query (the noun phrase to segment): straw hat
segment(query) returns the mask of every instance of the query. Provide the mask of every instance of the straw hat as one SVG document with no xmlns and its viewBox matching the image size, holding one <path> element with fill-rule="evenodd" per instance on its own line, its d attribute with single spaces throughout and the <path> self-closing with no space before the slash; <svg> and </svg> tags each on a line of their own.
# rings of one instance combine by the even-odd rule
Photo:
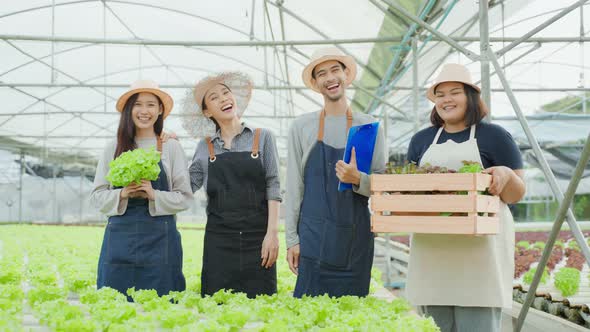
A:
<svg viewBox="0 0 590 332">
<path fill-rule="evenodd" d="M 117 111 L 122 112 L 126 102 L 133 95 L 137 93 L 146 92 L 151 93 L 159 97 L 162 102 L 163 106 L 163 118 L 166 118 L 171 111 L 173 107 L 173 99 L 165 92 L 161 90 L 156 82 L 149 80 L 137 80 L 131 84 L 129 90 L 119 97 L 116 106 Z"/>
<path fill-rule="evenodd" d="M 471 75 L 469 71 L 465 66 L 458 64 L 445 64 L 442 68 L 434 83 L 427 91 L 427 98 L 433 102 L 435 101 L 435 90 L 438 85 L 445 82 L 458 82 L 463 83 L 469 85 L 479 92 L 481 91 L 479 87 L 474 84 Z"/>
<path fill-rule="evenodd" d="M 317 92 L 320 92 L 312 82 L 312 72 L 316 66 L 324 62 L 332 60 L 338 61 L 344 64 L 349 69 L 350 73 L 347 78 L 346 85 L 350 85 L 356 77 L 357 71 L 357 67 L 356 63 L 352 57 L 345 54 L 336 47 L 328 47 L 326 48 L 317 49 L 312 55 L 309 64 L 304 69 L 302 75 L 302 80 L 307 87 Z"/>
<path fill-rule="evenodd" d="M 207 92 L 212 88 L 218 84 L 224 84 L 230 89 L 236 100 L 237 115 L 241 118 L 250 101 L 254 85 L 252 80 L 247 74 L 240 72 L 224 72 L 205 77 L 196 84 L 194 88 L 187 91 L 183 100 L 182 106 L 182 123 L 183 127 L 187 132 L 196 137 L 201 136 L 209 136 L 215 134 L 215 126 L 212 120 L 204 115 L 202 109 L 203 100 Z"/>
</svg>

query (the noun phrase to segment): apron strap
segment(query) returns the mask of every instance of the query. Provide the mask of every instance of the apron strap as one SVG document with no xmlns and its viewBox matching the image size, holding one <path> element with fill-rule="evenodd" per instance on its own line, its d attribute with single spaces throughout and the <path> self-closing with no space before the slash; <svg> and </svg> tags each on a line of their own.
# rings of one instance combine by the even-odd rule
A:
<svg viewBox="0 0 590 332">
<path fill-rule="evenodd" d="M 252 148 L 252 152 L 251 155 L 254 159 L 258 158 L 259 154 L 259 142 L 260 138 L 261 128 L 257 128 L 255 131 Z"/>
<path fill-rule="evenodd" d="M 476 126 L 474 123 L 471 127 L 470 132 L 470 140 L 474 139 L 475 138 L 475 134 Z"/>
<path fill-rule="evenodd" d="M 158 135 L 157 140 L 157 152 L 158 150 L 161 154 L 162 150 L 162 141 L 160 137 Z"/>
<path fill-rule="evenodd" d="M 325 110 L 321 110 L 323 111 L 320 114 L 320 120 L 318 133 L 317 140 L 319 141 L 323 141 L 324 131 L 325 114 Z M 348 131 L 352 126 L 352 122 L 353 118 L 351 109 L 348 106 L 346 115 L 347 117 L 347 123 L 346 136 L 348 135 Z"/>
<path fill-rule="evenodd" d="M 209 155 L 209 160 L 210 162 L 214 162 L 216 159 L 215 153 L 214 152 L 214 148 L 211 139 L 211 137 L 207 136 L 205 139 L 207 143 L 208 147 Z"/>
<path fill-rule="evenodd" d="M 433 145 L 436 144 L 437 144 L 439 138 L 442 133 L 443 129 L 443 126 L 441 126 L 438 131 L 432 143 Z"/>
</svg>

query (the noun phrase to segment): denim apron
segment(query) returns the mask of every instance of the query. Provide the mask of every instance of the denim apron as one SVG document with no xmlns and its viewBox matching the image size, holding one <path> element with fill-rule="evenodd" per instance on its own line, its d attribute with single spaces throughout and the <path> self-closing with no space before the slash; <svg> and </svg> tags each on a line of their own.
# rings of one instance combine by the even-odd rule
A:
<svg viewBox="0 0 590 332">
<path fill-rule="evenodd" d="M 172 291 L 181 291 L 185 290 L 186 285 L 182 270 L 183 255 L 180 235 L 177 229 L 174 215 L 156 216 L 151 216 L 149 212 L 148 200 L 141 198 L 129 198 L 127 208 L 123 215 L 109 217 L 104 236 L 99 260 L 97 278 L 97 288 L 110 287 L 126 295 L 127 289 L 133 287 L 137 290 L 142 289 L 155 289 L 159 296 L 165 295 Z M 157 180 L 151 182 L 154 190 L 169 191 L 167 175 L 161 161 L 158 164 L 161 170 Z M 158 138 L 158 151 L 162 151 L 161 142 Z M 128 301 L 132 300 L 128 295 Z"/>
<path fill-rule="evenodd" d="M 368 198 L 348 190 L 342 192 L 338 191 L 339 181 L 335 172 L 335 166 L 344 154 L 344 150 L 331 147 L 323 142 L 325 111 L 321 111 L 317 142 L 310 153 L 304 169 L 304 192 L 298 227 L 300 246 L 300 257 L 297 280 L 294 292 L 295 297 L 324 295 L 335 296 L 355 295 L 360 296 L 368 296 L 374 248 L 374 236 L 370 229 L 370 216 L 368 208 Z M 347 133 L 352 124 L 352 113 L 349 108 L 347 112 Z"/>
<path fill-rule="evenodd" d="M 256 129 L 253 142 L 252 151 L 240 152 L 226 152 L 216 156 L 210 137 L 206 138 L 209 150 L 207 190 L 208 199 L 207 212 L 207 222 L 204 241 L 203 264 L 201 278 L 201 292 L 203 296 L 212 294 L 223 289 L 246 293 L 250 299 L 262 294 L 271 295 L 277 292 L 276 263 L 269 270 L 261 266 L 262 261 L 261 256 L 262 243 L 266 234 L 268 222 L 268 203 L 266 195 L 266 173 L 259 156 L 259 147 L 260 129 Z"/>
</svg>

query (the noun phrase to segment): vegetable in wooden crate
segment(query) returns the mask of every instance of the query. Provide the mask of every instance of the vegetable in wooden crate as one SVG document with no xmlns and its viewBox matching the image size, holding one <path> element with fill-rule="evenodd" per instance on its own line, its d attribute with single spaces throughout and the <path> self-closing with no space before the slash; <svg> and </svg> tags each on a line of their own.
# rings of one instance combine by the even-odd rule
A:
<svg viewBox="0 0 590 332">
<path fill-rule="evenodd" d="M 436 166 L 432 166 L 431 164 L 427 163 L 421 166 L 417 166 L 416 163 L 412 162 L 404 161 L 403 165 L 397 165 L 391 162 L 387 164 L 386 174 L 436 174 L 443 173 L 441 174 L 450 173 L 479 173 L 483 171 L 483 167 L 479 162 L 471 161 L 462 161 L 463 165 L 459 170 L 450 169 L 446 167 Z"/>
<path fill-rule="evenodd" d="M 148 150 L 140 148 L 122 153 L 121 155 L 109 163 L 110 170 L 105 178 L 115 187 L 124 187 L 132 183 L 140 184 L 142 180 L 148 180 L 153 181 L 157 179 L 160 172 L 160 168 L 158 164 L 160 160 L 160 155 L 153 147 Z"/>
</svg>

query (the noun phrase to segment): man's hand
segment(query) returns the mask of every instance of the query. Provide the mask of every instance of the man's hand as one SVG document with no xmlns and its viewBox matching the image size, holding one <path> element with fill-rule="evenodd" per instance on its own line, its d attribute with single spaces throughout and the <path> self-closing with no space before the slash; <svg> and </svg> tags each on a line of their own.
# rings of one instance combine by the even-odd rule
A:
<svg viewBox="0 0 590 332">
<path fill-rule="evenodd" d="M 348 183 L 356 185 L 360 185 L 360 181 L 361 177 L 360 173 L 357 168 L 355 148 L 353 147 L 351 152 L 351 156 L 350 163 L 346 164 L 343 160 L 339 160 L 336 165 L 336 174 L 341 183 Z"/>
<path fill-rule="evenodd" d="M 287 261 L 292 272 L 296 275 L 298 275 L 298 270 L 300 254 L 300 245 L 298 244 L 293 246 L 287 250 Z"/>
</svg>

